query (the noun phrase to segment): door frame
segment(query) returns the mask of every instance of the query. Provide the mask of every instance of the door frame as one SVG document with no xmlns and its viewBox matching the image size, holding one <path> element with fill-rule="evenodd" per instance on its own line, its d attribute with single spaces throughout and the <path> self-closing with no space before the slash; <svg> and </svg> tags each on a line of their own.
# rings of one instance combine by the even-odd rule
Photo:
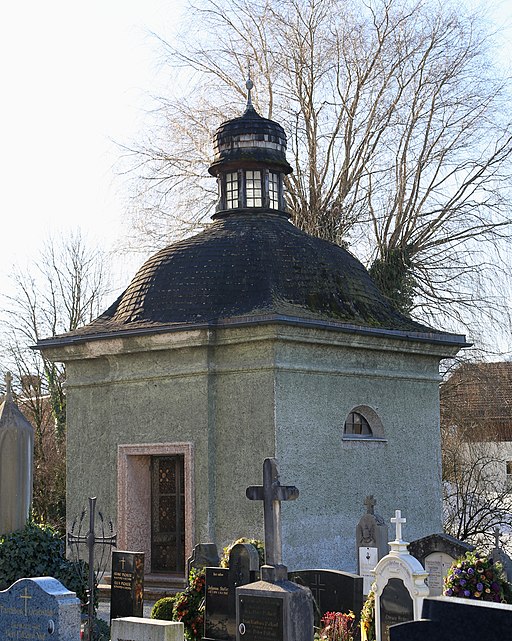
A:
<svg viewBox="0 0 512 641">
<path fill-rule="evenodd" d="M 151 456 L 161 456 L 184 455 L 185 534 L 184 559 L 186 569 L 186 559 L 192 555 L 195 534 L 194 529 L 195 518 L 194 499 L 194 470 L 193 443 L 189 442 L 174 443 L 118 445 L 117 504 L 117 518 L 118 548 L 122 550 L 144 552 L 146 575 L 151 567 Z"/>
</svg>

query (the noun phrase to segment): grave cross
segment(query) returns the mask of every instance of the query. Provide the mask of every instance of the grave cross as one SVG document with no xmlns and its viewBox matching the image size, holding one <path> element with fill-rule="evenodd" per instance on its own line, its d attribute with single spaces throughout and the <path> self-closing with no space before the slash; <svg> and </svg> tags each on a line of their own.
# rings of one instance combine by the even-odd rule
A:
<svg viewBox="0 0 512 641">
<path fill-rule="evenodd" d="M 401 542 L 402 540 L 402 524 L 406 524 L 406 519 L 401 517 L 401 511 L 396 509 L 395 513 L 395 517 L 391 519 L 391 523 L 395 523 L 396 529 L 396 541 Z"/>
<path fill-rule="evenodd" d="M 495 547 L 496 549 L 500 549 L 500 529 L 497 525 L 494 529 L 495 543 Z"/>
<path fill-rule="evenodd" d="M 24 615 L 27 616 L 28 616 L 27 605 L 28 607 L 28 600 L 32 598 L 32 596 L 30 596 L 27 594 L 28 590 L 26 586 L 25 585 L 24 593 L 22 596 L 21 594 L 19 598 L 24 599 Z"/>
<path fill-rule="evenodd" d="M 364 503 L 366 505 L 368 514 L 374 514 L 374 507 L 377 503 L 372 494 L 368 496 L 366 496 Z"/>
<path fill-rule="evenodd" d="M 92 641 L 92 631 L 94 616 L 94 589 L 95 585 L 94 566 L 94 551 L 96 544 L 105 545 L 116 546 L 117 535 L 113 534 L 109 536 L 95 536 L 95 527 L 96 497 L 89 497 L 89 530 L 87 534 L 82 536 L 75 535 L 71 532 L 68 533 L 68 544 L 76 544 L 85 543 L 88 549 L 88 564 L 89 568 L 88 587 L 88 641 Z"/>
<path fill-rule="evenodd" d="M 263 486 L 251 486 L 246 489 L 247 499 L 263 501 L 264 505 L 265 556 L 266 565 L 275 566 L 282 564 L 282 546 L 280 513 L 281 501 L 294 500 L 299 497 L 299 490 L 293 486 L 284 486 L 280 485 L 277 460 L 273 458 L 265 458 L 263 466 Z"/>
</svg>

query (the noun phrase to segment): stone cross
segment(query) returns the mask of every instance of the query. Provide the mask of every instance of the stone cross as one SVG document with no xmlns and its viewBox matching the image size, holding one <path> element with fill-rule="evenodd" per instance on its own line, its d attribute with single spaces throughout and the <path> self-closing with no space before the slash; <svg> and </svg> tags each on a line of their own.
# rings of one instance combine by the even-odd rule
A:
<svg viewBox="0 0 512 641">
<path fill-rule="evenodd" d="M 391 519 L 391 523 L 394 523 L 396 527 L 396 539 L 394 540 L 401 542 L 402 540 L 402 524 L 406 524 L 406 518 L 401 518 L 401 510 L 395 510 L 395 517 Z"/>
<path fill-rule="evenodd" d="M 373 496 L 374 495 L 370 495 L 365 498 L 365 499 L 364 503 L 367 508 L 367 513 L 370 514 L 374 514 L 374 507 L 377 503 Z"/>
<path fill-rule="evenodd" d="M 281 501 L 294 500 L 299 497 L 299 490 L 293 486 L 284 486 L 280 485 L 277 460 L 273 458 L 265 458 L 263 466 L 263 486 L 251 486 L 246 489 L 247 499 L 263 501 L 264 509 L 265 553 L 266 565 L 275 566 L 282 564 L 282 549 L 280 513 Z"/>
<path fill-rule="evenodd" d="M 497 525 L 494 529 L 495 543 L 495 547 L 496 549 L 500 549 L 500 529 Z"/>
<path fill-rule="evenodd" d="M 6 397 L 10 397 L 12 393 L 12 383 L 13 377 L 10 371 L 7 371 L 4 378 L 6 386 Z"/>
</svg>

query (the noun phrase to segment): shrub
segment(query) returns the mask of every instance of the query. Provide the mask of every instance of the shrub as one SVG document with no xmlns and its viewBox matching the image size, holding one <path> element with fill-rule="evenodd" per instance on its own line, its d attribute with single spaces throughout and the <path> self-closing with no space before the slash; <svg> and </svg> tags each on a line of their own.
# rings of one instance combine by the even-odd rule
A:
<svg viewBox="0 0 512 641">
<path fill-rule="evenodd" d="M 86 602 L 87 579 L 87 564 L 82 561 L 76 563 L 66 559 L 64 541 L 55 529 L 47 525 L 28 522 L 23 529 L 0 537 L 0 589 L 6 589 L 18 579 L 45 576 L 50 576 L 56 578 L 69 590 L 75 592 L 82 603 Z"/>
<path fill-rule="evenodd" d="M 151 619 L 155 619 L 173 621 L 173 609 L 176 595 L 173 596 L 163 597 L 156 602 L 153 606 L 150 616 Z"/>
</svg>

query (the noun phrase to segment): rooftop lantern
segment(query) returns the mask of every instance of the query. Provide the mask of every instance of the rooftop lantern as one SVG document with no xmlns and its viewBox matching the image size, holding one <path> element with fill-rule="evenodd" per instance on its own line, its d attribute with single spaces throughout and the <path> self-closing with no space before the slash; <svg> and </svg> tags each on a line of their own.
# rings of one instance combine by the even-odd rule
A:
<svg viewBox="0 0 512 641">
<path fill-rule="evenodd" d="M 210 174 L 217 177 L 219 197 L 214 218 L 221 218 L 233 213 L 250 212 L 255 213 L 259 210 L 270 211 L 287 216 L 283 188 L 283 177 L 293 171 L 286 159 L 286 136 L 284 130 L 278 123 L 260 116 L 253 107 L 251 96 L 253 83 L 249 76 L 246 85 L 248 95 L 246 109 L 242 116 L 222 123 L 214 136 L 214 160 L 209 169 Z"/>
</svg>

